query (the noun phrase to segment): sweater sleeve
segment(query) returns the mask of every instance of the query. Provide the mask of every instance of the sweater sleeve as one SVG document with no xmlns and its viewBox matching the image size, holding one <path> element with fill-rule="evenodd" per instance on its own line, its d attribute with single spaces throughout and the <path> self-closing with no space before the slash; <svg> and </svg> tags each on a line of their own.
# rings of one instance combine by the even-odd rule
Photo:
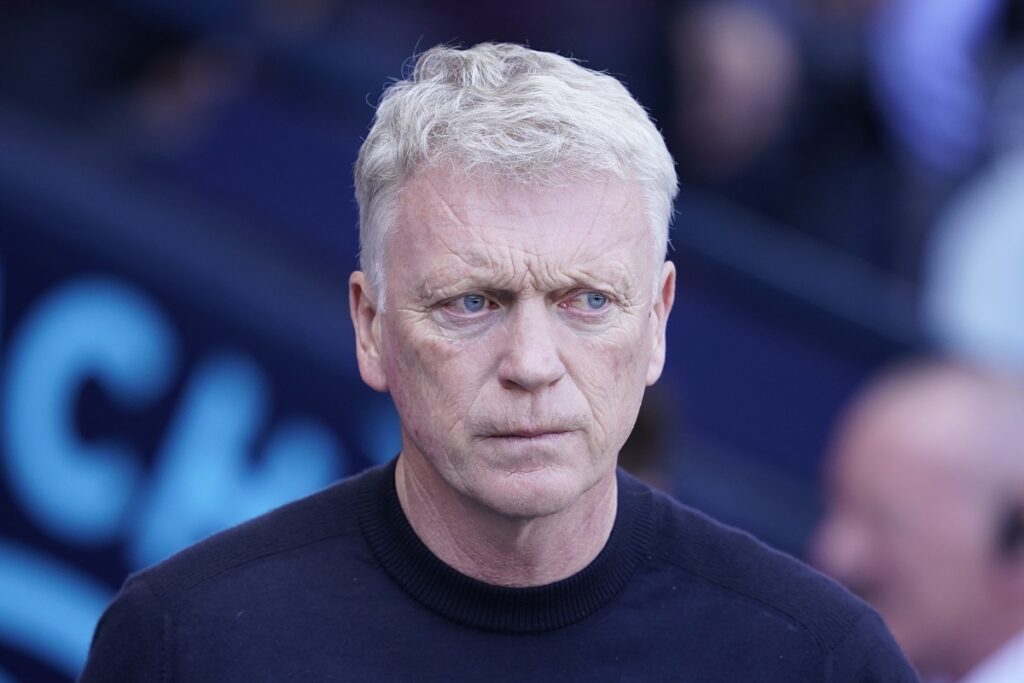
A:
<svg viewBox="0 0 1024 683">
<path fill-rule="evenodd" d="M 171 680 L 169 661 L 170 637 L 170 618 L 144 580 L 134 578 L 128 580 L 103 614 L 97 626 L 80 683 L 166 683 Z"/>
<path fill-rule="evenodd" d="M 905 658 L 880 617 L 871 611 L 859 619 L 832 651 L 827 659 L 825 680 L 831 683 L 919 683 L 919 678 Z"/>
</svg>

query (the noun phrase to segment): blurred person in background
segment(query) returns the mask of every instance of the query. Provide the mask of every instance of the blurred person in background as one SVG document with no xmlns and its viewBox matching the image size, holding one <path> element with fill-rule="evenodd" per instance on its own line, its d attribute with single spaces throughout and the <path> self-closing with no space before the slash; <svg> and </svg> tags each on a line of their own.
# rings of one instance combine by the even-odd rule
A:
<svg viewBox="0 0 1024 683">
<path fill-rule="evenodd" d="M 915 279 L 921 276 L 922 256 L 932 225 L 953 193 L 976 174 L 989 157 L 1000 152 L 994 130 L 996 85 L 1019 56 L 1013 54 L 1018 46 L 1015 25 L 1020 4 L 1014 0 L 877 0 L 867 13 L 869 60 L 872 89 L 891 141 L 900 176 L 900 200 L 898 208 L 894 263 L 899 271 Z"/>
<path fill-rule="evenodd" d="M 646 113 L 618 81 L 555 55 L 508 44 L 482 44 L 467 50 L 437 47 L 420 55 L 410 79 L 399 81 L 385 93 L 355 168 L 363 269 L 352 274 L 349 293 L 360 375 L 371 388 L 391 394 L 401 422 L 402 448 L 395 460 L 199 544 L 129 579 L 99 624 L 83 680 L 552 680 L 602 679 L 899 682 L 916 679 L 875 612 L 812 570 L 665 497 L 616 469 L 617 455 L 634 425 L 644 391 L 661 375 L 666 353 L 665 326 L 674 299 L 675 269 L 664 257 L 676 179 L 672 158 Z"/>
<path fill-rule="evenodd" d="M 1024 385 L 1019 377 L 944 360 L 922 360 L 898 366 L 872 382 L 842 417 L 829 458 L 826 481 L 827 511 L 812 546 L 812 556 L 819 567 L 847 585 L 879 609 L 903 649 L 926 680 L 972 683 L 1012 683 L 1024 680 Z"/>
<path fill-rule="evenodd" d="M 855 255 L 900 278 L 916 282 L 920 276 L 922 254 L 930 229 L 948 198 L 998 150 L 999 141 L 993 134 L 996 84 L 1020 62 L 1020 3 L 1003 0 L 850 0 L 711 0 L 678 4 L 668 39 L 675 101 L 669 129 L 680 154 L 684 180 L 736 202 L 786 229 L 793 229 Z"/>
<path fill-rule="evenodd" d="M 887 265 L 894 184 L 884 137 L 867 84 L 863 37 L 852 19 L 832 20 L 810 5 L 770 0 L 713 0 L 678 4 L 669 38 L 674 98 L 670 126 L 684 182 L 723 197 L 748 209 L 779 231 L 807 235 L 881 266 Z"/>
<path fill-rule="evenodd" d="M 996 161 L 953 198 L 937 224 L 926 251 L 922 298 L 925 329 L 935 343 L 951 352 L 983 362 L 993 362 L 1024 372 L 1024 209 L 1024 153 L 1019 149 Z"/>
<path fill-rule="evenodd" d="M 1016 2 L 1010 7 L 1017 12 L 1007 17 L 1004 40 L 1008 46 L 998 75 L 991 83 L 991 153 L 972 178 L 952 196 L 940 213 L 929 238 L 924 255 L 922 303 L 925 330 L 935 343 L 950 352 L 988 363 L 995 363 L 1024 372 L 1024 317 L 1021 312 L 1024 295 L 1024 186 L 1024 40 L 1024 3 Z"/>
<path fill-rule="evenodd" d="M 727 1 L 682 5 L 676 16 L 670 41 L 675 69 L 676 122 L 683 166 L 700 176 L 712 179 L 726 178 L 743 170 L 777 138 L 789 115 L 801 78 L 801 67 L 796 46 L 780 20 L 766 8 L 753 3 Z"/>
<path fill-rule="evenodd" d="M 966 183 L 972 183 L 994 159 L 1004 157 L 1006 149 L 1000 121 L 1006 114 L 1005 85 L 1021 67 L 1022 4 L 1015 0 L 814 0 L 827 12 L 861 22 L 865 49 L 864 68 L 880 120 L 884 126 L 898 184 L 893 224 L 891 267 L 898 273 L 917 281 L 926 262 L 931 230 L 952 196 Z"/>
</svg>

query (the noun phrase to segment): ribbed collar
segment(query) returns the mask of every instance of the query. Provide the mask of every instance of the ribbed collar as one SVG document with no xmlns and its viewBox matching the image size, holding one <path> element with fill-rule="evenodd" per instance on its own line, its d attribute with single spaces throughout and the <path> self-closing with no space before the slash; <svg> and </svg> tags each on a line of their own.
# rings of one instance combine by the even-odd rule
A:
<svg viewBox="0 0 1024 683">
<path fill-rule="evenodd" d="M 536 587 L 513 588 L 490 585 L 462 574 L 437 558 L 416 535 L 401 509 L 394 483 L 397 459 L 363 480 L 357 503 L 360 526 L 375 557 L 385 570 L 406 592 L 436 613 L 471 627 L 492 631 L 525 633 L 556 629 L 581 620 L 599 610 L 621 590 L 647 556 L 653 533 L 653 506 L 650 490 L 620 471 L 618 475 L 618 503 L 615 523 L 605 547 L 589 565 L 575 575 L 551 584 Z"/>
</svg>

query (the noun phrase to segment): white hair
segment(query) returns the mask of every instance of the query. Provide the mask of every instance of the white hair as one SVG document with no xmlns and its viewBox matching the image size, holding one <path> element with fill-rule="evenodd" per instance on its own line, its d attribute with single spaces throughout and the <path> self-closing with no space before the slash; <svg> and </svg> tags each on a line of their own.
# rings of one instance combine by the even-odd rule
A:
<svg viewBox="0 0 1024 683">
<path fill-rule="evenodd" d="M 645 200 L 659 260 L 665 260 L 673 203 L 678 187 L 674 164 L 662 137 L 642 107 L 616 78 L 583 67 L 569 58 L 512 44 L 485 43 L 463 50 L 438 45 L 418 56 L 410 78 L 393 83 L 384 93 L 355 165 L 355 191 L 360 217 L 360 263 L 379 307 L 383 307 L 384 256 L 404 181 L 417 169 L 446 163 L 464 174 L 548 186 L 612 175 L 624 181 L 637 183 Z"/>
</svg>

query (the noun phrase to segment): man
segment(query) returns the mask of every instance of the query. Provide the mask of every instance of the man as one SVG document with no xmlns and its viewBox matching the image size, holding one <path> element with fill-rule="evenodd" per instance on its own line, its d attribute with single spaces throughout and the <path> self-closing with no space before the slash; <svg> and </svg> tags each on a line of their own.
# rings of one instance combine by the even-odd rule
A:
<svg viewBox="0 0 1024 683">
<path fill-rule="evenodd" d="M 842 420 L 829 470 L 829 507 L 816 541 L 816 556 L 821 567 L 855 589 L 877 607 L 906 653 L 924 677 L 973 683 L 1024 682 L 1024 388 L 1008 378 L 977 369 L 945 362 L 919 362 L 898 367 L 871 384 Z"/>
<path fill-rule="evenodd" d="M 361 219 L 362 269 L 349 279 L 360 375 L 373 388 L 391 393 L 400 416 L 403 448 L 397 460 L 209 540 L 129 580 L 99 625 L 84 680 L 180 681 L 321 680 L 480 680 L 909 681 L 914 677 L 875 613 L 830 582 L 740 533 L 723 528 L 616 471 L 616 457 L 635 421 L 644 389 L 659 378 L 665 357 L 665 324 L 674 299 L 675 269 L 665 258 L 668 222 L 677 185 L 672 160 L 651 121 L 619 82 L 560 57 L 511 45 L 483 44 L 466 51 L 437 47 L 420 56 L 411 79 L 394 84 L 383 98 L 354 170 Z"/>
</svg>

